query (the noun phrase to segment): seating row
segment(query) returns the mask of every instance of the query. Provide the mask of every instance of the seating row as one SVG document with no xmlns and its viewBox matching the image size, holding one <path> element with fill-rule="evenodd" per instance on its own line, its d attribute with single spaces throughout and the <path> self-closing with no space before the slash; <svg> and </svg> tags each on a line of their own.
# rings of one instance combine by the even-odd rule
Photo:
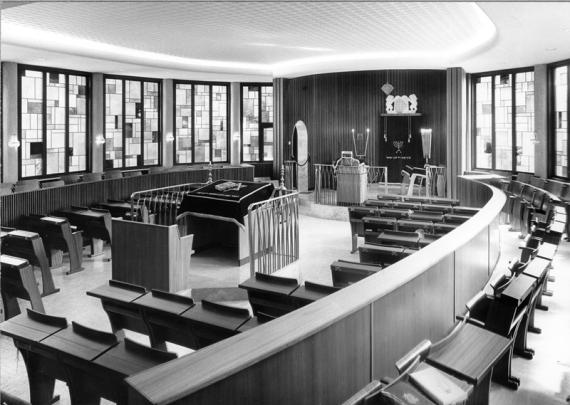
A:
<svg viewBox="0 0 570 405">
<path fill-rule="evenodd" d="M 100 299 L 103 307 L 108 316 L 113 332 L 120 335 L 125 328 L 149 336 L 152 348 L 164 349 L 167 341 L 196 350 L 251 328 L 251 324 L 259 324 L 260 320 L 252 320 L 248 309 L 225 305 L 205 300 L 195 303 L 192 298 L 157 290 L 149 291 L 143 287 L 110 279 L 109 283 L 87 292 L 87 294 Z"/>
<path fill-rule="evenodd" d="M 521 247 L 521 255 L 511 263 L 505 274 L 489 283 L 489 295 L 482 290 L 466 304 L 467 312 L 447 335 L 435 344 L 425 340 L 396 362 L 396 368 L 399 374 L 397 378 L 373 381 L 348 400 L 344 404 L 451 403 L 488 404 L 490 379 L 516 390 L 521 382 L 511 374 L 511 358 L 516 354 L 528 359 L 533 357 L 535 351 L 527 346 L 527 332 L 540 333 L 534 322 L 536 309 L 548 309 L 542 303 L 542 296 L 547 294 L 547 282 L 552 279 L 549 274 L 555 254 L 563 233 L 566 216 L 565 212 L 554 210 L 552 216 L 548 219 L 541 217 L 532 221 L 529 234 Z"/>
<path fill-rule="evenodd" d="M 239 287 L 246 290 L 248 294 L 248 298 L 254 314 L 259 317 L 260 315 L 276 318 L 308 304 L 334 292 L 338 290 L 338 287 L 319 284 L 307 281 L 301 286 L 295 278 L 275 276 L 259 273 L 255 273 L 254 277 L 250 278 L 239 285 Z"/>
<path fill-rule="evenodd" d="M 0 324 L 0 332 L 4 335 L 12 338 L 25 363 L 30 390 L 30 401 L 32 405 L 53 403 L 55 380 L 64 381 L 68 386 L 72 404 L 99 404 L 101 397 L 119 404 L 126 404 L 128 400 L 128 387 L 125 378 L 157 365 L 176 358 L 176 354 L 153 349 L 128 339 L 118 339 L 115 335 L 101 331 L 92 329 L 75 322 L 70 326 L 65 318 L 48 315 L 29 309 L 25 312 Z"/>
<path fill-rule="evenodd" d="M 365 229 L 372 227 L 378 229 L 406 231 L 413 230 L 422 229 L 428 233 L 438 235 L 444 234 L 454 229 L 459 225 L 470 219 L 472 214 L 464 215 L 452 214 L 448 214 L 441 212 L 426 210 L 415 210 L 399 208 L 367 207 L 349 207 L 349 218 L 351 230 L 352 252 L 356 252 L 358 237 L 365 237 Z"/>
</svg>

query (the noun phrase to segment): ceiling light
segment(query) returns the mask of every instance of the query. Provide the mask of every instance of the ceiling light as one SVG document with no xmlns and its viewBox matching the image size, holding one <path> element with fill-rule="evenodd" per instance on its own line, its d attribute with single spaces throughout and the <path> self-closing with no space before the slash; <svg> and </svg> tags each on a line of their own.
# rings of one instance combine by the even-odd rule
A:
<svg viewBox="0 0 570 405">
<path fill-rule="evenodd" d="M 550 52 L 556 51 L 558 49 L 555 47 L 551 47 L 553 48 L 545 48 L 545 51 Z"/>
</svg>

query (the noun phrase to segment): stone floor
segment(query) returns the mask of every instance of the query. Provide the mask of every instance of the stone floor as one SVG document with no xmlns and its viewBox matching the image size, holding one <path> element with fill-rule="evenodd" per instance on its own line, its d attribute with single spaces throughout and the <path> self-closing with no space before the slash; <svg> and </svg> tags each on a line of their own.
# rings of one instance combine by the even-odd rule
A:
<svg viewBox="0 0 570 405">
<path fill-rule="evenodd" d="M 570 392 L 570 274 L 568 266 L 570 262 L 570 245 L 564 241 L 554 262 L 556 281 L 549 286 L 554 292 L 554 297 L 546 297 L 543 302 L 551 308 L 548 312 L 537 311 L 536 324 L 544 330 L 541 335 L 529 334 L 529 345 L 536 350 L 536 357 L 531 361 L 516 357 L 513 362 L 513 373 L 521 379 L 521 388 L 517 391 L 512 391 L 496 385 L 492 385 L 491 404 L 564 404 Z M 331 284 L 330 263 L 337 259 L 358 260 L 357 255 L 350 252 L 349 224 L 345 221 L 328 220 L 301 215 L 300 222 L 300 261 L 281 272 L 299 279 Z M 64 268 L 53 271 L 55 282 L 62 292 L 43 298 L 47 313 L 67 317 L 68 321 L 79 320 L 88 326 L 110 331 L 109 322 L 97 299 L 87 296 L 85 292 L 107 281 L 111 275 L 111 263 L 104 261 L 102 257 L 94 258 L 84 258 L 84 272 L 64 276 Z M 219 251 L 212 250 L 193 256 L 188 283 L 195 289 L 185 294 L 208 293 L 208 288 L 233 287 L 249 277 L 249 265 L 236 267 L 231 259 Z M 10 340 L 2 335 L 0 339 L 0 386 L 2 390 L 29 401 L 28 387 L 24 363 Z M 503 226 L 501 230 L 503 251 L 498 269 L 504 269 L 508 260 L 518 254 L 517 248 L 519 241 L 515 233 L 510 232 Z M 55 390 L 61 396 L 60 404 L 69 404 L 69 396 L 65 384 L 58 382 Z M 179 346 L 169 345 L 169 349 L 182 355 L 190 351 Z M 146 337 L 129 333 L 129 337 L 146 342 Z M 108 248 L 104 254 L 111 255 Z M 245 305 L 243 301 L 235 304 Z"/>
</svg>

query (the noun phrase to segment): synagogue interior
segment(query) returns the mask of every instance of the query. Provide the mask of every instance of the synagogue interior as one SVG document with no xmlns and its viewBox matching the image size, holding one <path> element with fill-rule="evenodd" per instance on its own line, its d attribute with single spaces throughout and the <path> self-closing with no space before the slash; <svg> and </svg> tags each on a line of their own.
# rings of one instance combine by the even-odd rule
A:
<svg viewBox="0 0 570 405">
<path fill-rule="evenodd" d="M 559 405 L 570 403 L 570 221 L 569 125 L 570 29 L 569 2 L 492 2 L 152 1 L 0 1 L 1 116 L 0 169 L 0 405 L 100 404 L 323 404 L 366 405 L 389 404 Z"/>
</svg>

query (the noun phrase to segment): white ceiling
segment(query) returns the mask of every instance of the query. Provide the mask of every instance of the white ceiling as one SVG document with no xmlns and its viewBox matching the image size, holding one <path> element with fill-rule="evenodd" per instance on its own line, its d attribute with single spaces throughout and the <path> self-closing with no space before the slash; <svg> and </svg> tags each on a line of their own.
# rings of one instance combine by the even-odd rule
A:
<svg viewBox="0 0 570 405">
<path fill-rule="evenodd" d="M 2 10 L 1 26 L 2 60 L 90 71 L 157 77 L 221 80 L 265 80 L 275 76 L 290 77 L 321 72 L 393 68 L 442 68 L 459 65 L 472 72 L 531 65 L 570 57 L 570 3 L 469 3 L 399 2 L 391 3 L 369 2 L 247 2 L 243 1 L 195 2 L 148 1 L 144 2 L 83 2 L 34 2 Z"/>
</svg>

